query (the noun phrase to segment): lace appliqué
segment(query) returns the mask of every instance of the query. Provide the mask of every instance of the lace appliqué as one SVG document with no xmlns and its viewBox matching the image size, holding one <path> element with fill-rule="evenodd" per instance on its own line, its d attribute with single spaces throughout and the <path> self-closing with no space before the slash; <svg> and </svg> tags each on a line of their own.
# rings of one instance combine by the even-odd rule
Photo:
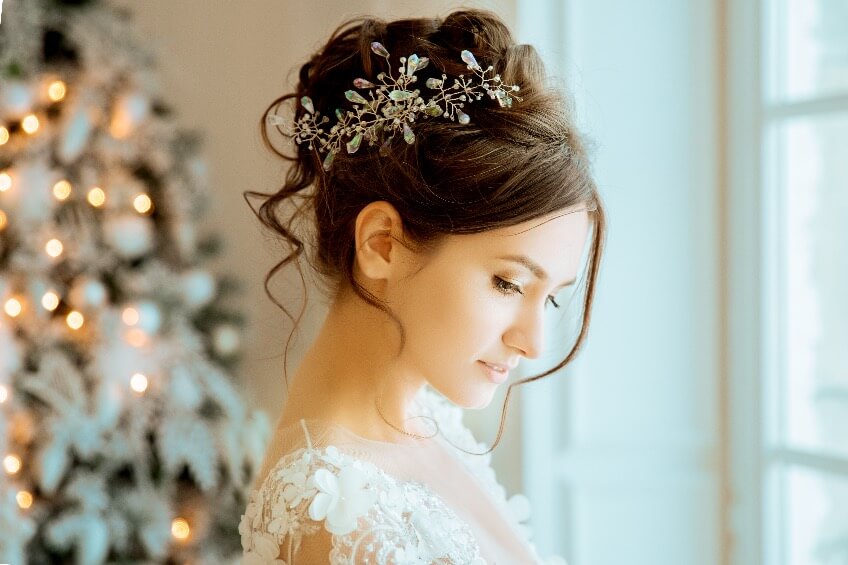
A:
<svg viewBox="0 0 848 565">
<path fill-rule="evenodd" d="M 309 445 L 283 457 L 259 488 L 253 491 L 239 526 L 243 551 L 243 565 L 287 565 L 297 553 L 303 537 L 314 534 L 323 528 L 332 534 L 331 565 L 370 563 L 377 565 L 457 565 L 462 564 L 485 565 L 470 529 L 427 487 L 413 481 L 399 482 L 372 464 L 349 457 L 332 445 L 317 450 Z"/>
</svg>

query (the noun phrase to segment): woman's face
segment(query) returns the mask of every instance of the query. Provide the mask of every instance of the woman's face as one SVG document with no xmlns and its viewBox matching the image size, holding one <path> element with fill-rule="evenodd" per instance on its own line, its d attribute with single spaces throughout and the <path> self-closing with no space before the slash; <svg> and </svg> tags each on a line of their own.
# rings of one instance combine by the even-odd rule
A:
<svg viewBox="0 0 848 565">
<path fill-rule="evenodd" d="M 393 308 L 406 327 L 407 342 L 402 355 L 407 370 L 423 377 L 432 386 L 456 404 L 466 408 L 483 408 L 491 402 L 496 389 L 505 378 L 492 378 L 482 362 L 503 364 L 513 369 L 521 358 L 538 358 L 543 352 L 546 323 L 555 309 L 552 299 L 562 306 L 564 301 L 556 296 L 577 277 L 590 226 L 588 214 L 582 205 L 522 224 L 477 234 L 453 236 L 427 262 L 423 269 L 405 281 Z M 536 271 L 506 257 L 525 257 L 537 267 Z"/>
</svg>

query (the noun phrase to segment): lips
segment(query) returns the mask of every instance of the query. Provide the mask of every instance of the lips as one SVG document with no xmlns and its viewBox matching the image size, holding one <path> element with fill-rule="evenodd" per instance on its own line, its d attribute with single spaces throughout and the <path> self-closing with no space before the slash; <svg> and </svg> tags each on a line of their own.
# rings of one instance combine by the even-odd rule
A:
<svg viewBox="0 0 848 565">
<path fill-rule="evenodd" d="M 507 365 L 496 363 L 491 363 L 483 361 L 483 362 L 494 369 L 499 370 L 505 372 L 509 370 L 509 368 Z"/>
<path fill-rule="evenodd" d="M 509 374 L 507 370 L 502 370 L 495 368 L 494 364 L 490 364 L 481 360 L 482 361 L 478 361 L 483 367 L 491 382 L 495 384 L 499 384 L 503 382 L 507 379 Z"/>
</svg>

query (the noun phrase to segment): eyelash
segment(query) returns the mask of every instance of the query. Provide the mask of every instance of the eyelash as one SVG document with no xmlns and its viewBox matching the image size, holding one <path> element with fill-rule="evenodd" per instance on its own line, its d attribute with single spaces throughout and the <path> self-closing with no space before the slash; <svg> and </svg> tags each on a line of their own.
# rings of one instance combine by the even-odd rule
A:
<svg viewBox="0 0 848 565">
<path fill-rule="evenodd" d="M 516 292 L 523 295 L 523 293 L 518 286 L 503 279 L 497 276 L 493 276 L 494 288 L 504 295 L 510 295 Z M 554 299 L 554 297 L 549 295 L 548 298 L 555 308 L 560 308 L 560 306 Z"/>
</svg>

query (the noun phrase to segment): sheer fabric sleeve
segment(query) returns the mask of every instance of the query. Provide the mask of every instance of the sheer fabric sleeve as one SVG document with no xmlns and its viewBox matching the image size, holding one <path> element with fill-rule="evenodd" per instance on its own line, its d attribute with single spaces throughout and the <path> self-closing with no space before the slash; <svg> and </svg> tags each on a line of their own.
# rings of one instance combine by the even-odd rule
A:
<svg viewBox="0 0 848 565">
<path fill-rule="evenodd" d="M 368 533 L 378 493 L 374 481 L 361 463 L 345 461 L 334 445 L 319 449 L 301 449 L 285 457 L 273 468 L 259 488 L 252 494 L 239 528 L 242 539 L 244 565 L 311 563 L 356 563 L 356 561 L 334 559 L 331 555 L 333 551 L 333 536 L 364 537 L 357 532 Z M 392 541 L 401 536 L 388 525 L 384 530 L 386 539 Z"/>
<path fill-rule="evenodd" d="M 476 550 L 465 552 L 440 536 L 428 536 L 428 529 L 433 530 L 433 515 L 443 518 L 433 499 L 417 489 L 417 485 L 399 483 L 369 463 L 347 457 L 333 445 L 318 449 L 301 449 L 285 457 L 271 471 L 258 489 L 254 490 L 239 526 L 243 550 L 242 565 L 349 564 L 389 565 L 458 564 L 484 564 Z M 445 523 L 445 527 L 461 530 L 464 525 Z"/>
</svg>

